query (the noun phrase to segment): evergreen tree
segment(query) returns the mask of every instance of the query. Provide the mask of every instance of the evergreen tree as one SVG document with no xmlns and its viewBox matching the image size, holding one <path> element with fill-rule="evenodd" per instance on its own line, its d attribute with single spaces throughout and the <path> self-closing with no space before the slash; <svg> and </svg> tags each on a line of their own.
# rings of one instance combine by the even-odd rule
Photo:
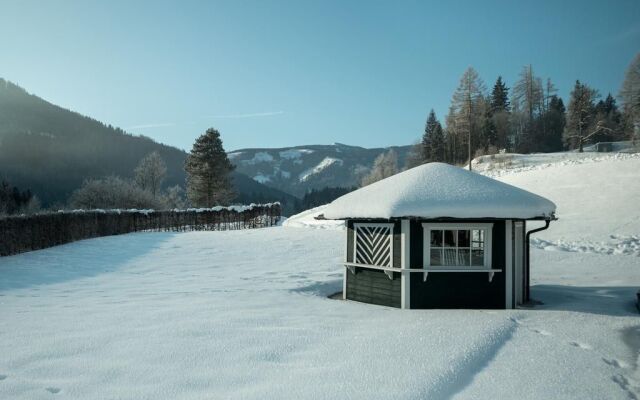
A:
<svg viewBox="0 0 640 400">
<path fill-rule="evenodd" d="M 436 161 L 441 162 L 445 161 L 445 143 L 444 132 L 441 124 L 437 118 L 433 109 L 429 113 L 425 128 L 425 131 L 422 140 L 422 154 L 424 162 L 432 162 Z"/>
<path fill-rule="evenodd" d="M 503 111 L 504 112 L 510 112 L 509 89 L 503 81 L 501 76 L 499 76 L 496 81 L 492 90 L 490 103 L 491 107 L 491 112 L 494 113 Z"/>
<path fill-rule="evenodd" d="M 228 158 L 221 141 L 220 134 L 216 129 L 211 128 L 197 139 L 185 163 L 185 170 L 187 174 L 187 196 L 192 205 L 196 207 L 210 207 L 229 204 L 235 196 L 232 186 L 230 174 L 234 168 Z"/>
<path fill-rule="evenodd" d="M 577 80 L 571 93 L 571 97 L 566 118 L 565 136 L 565 140 L 571 148 L 578 148 L 579 152 L 582 152 L 584 143 L 596 133 L 588 131 L 594 122 L 595 112 L 595 106 L 594 102 L 597 95 L 597 91 Z"/>
<path fill-rule="evenodd" d="M 497 130 L 493 120 L 493 116 L 489 108 L 487 110 L 482 121 L 480 139 L 479 146 L 478 150 L 482 150 L 482 154 L 487 154 L 490 148 L 497 148 Z M 503 111 L 497 111 L 500 112 L 505 112 Z"/>
<path fill-rule="evenodd" d="M 423 162 L 429 162 L 431 157 L 432 145 L 432 135 L 437 123 L 438 123 L 433 109 L 431 109 L 428 115 L 424 131 L 422 138 L 422 156 Z"/>
<path fill-rule="evenodd" d="M 549 99 L 548 108 L 544 115 L 546 130 L 546 134 L 541 143 L 540 151 L 545 152 L 555 152 L 563 150 L 563 133 L 565 128 L 566 118 L 566 110 L 562 99 L 554 95 Z"/>
<path fill-rule="evenodd" d="M 603 128 L 593 136 L 593 142 L 599 142 L 624 140 L 622 121 L 622 115 L 618 108 L 616 101 L 611 94 L 609 94 L 605 99 L 598 102 L 595 107 L 595 119 L 597 124 Z"/>
<path fill-rule="evenodd" d="M 442 126 L 440 122 L 436 120 L 436 123 L 434 129 L 431 134 L 431 146 L 430 161 L 435 162 L 446 162 L 446 151 L 445 134 Z"/>
</svg>

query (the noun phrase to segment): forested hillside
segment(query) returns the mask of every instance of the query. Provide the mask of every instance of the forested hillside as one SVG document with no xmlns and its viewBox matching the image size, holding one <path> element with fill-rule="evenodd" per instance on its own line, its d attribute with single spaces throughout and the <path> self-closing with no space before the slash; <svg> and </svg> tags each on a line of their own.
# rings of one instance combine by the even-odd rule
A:
<svg viewBox="0 0 640 400">
<path fill-rule="evenodd" d="M 71 192 L 79 187 L 85 179 L 116 175 L 127 178 L 132 176 L 135 167 L 142 157 L 153 151 L 157 151 L 166 163 L 167 171 L 164 187 L 185 184 L 185 174 L 183 167 L 186 153 L 179 149 L 158 143 L 147 137 L 131 135 L 122 130 L 52 104 L 34 95 L 28 93 L 22 88 L 0 78 L 0 179 L 4 179 L 12 184 L 37 195 L 44 206 L 61 206 L 65 204 Z M 285 210 L 295 201 L 294 197 L 263 185 L 239 173 L 233 173 L 234 184 L 239 196 L 237 200 L 242 202 L 279 201 L 285 203 Z"/>
</svg>

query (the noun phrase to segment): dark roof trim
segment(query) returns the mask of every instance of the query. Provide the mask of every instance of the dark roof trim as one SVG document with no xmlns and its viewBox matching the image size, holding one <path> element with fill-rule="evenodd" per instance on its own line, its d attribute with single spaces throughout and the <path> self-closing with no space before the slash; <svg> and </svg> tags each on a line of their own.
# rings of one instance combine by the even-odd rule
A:
<svg viewBox="0 0 640 400">
<path fill-rule="evenodd" d="M 415 217 L 410 216 L 404 217 L 380 218 L 340 218 L 335 220 L 351 220 L 370 221 L 391 220 L 393 221 L 405 219 L 439 221 L 486 221 L 490 220 L 497 221 L 511 220 L 530 221 L 555 221 L 559 219 L 554 215 L 553 215 L 549 217 L 542 216 L 529 218 L 497 218 L 493 217 L 479 218 L 461 218 L 441 217 L 437 218 Z M 320 220 L 327 220 L 324 216 L 324 214 L 321 214 L 313 219 Z"/>
</svg>

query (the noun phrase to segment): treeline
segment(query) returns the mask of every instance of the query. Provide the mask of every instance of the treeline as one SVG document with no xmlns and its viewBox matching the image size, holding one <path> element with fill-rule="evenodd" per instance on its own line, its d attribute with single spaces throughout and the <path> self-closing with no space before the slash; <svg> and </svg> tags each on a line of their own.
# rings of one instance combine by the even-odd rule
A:
<svg viewBox="0 0 640 400">
<path fill-rule="evenodd" d="M 499 75 L 489 92 L 476 71 L 470 66 L 464 73 L 452 97 L 451 103 L 443 124 L 432 109 L 428 116 L 421 142 L 414 147 L 407 163 L 407 168 L 427 162 L 436 161 L 454 164 L 465 164 L 475 157 L 486 154 L 494 154 L 500 151 L 523 153 L 542 152 L 552 152 L 576 149 L 581 152 L 585 144 L 606 141 L 634 140 L 638 138 L 640 107 L 640 54 L 638 54 L 627 70 L 623 86 L 618 96 L 622 103 L 622 108 L 611 93 L 602 98 L 597 90 L 578 80 L 574 85 L 567 104 L 557 94 L 557 90 L 550 78 L 543 79 L 536 75 L 531 65 L 523 68 L 518 79 L 510 88 Z"/>
<path fill-rule="evenodd" d="M 40 207 L 38 199 L 28 189 L 23 191 L 5 181 L 0 181 L 0 217 L 2 216 L 20 213 L 31 213 L 39 209 Z"/>
<path fill-rule="evenodd" d="M 305 194 L 298 204 L 298 210 L 301 211 L 327 204 L 341 196 L 354 190 L 357 188 L 331 187 L 326 187 L 322 189 L 313 189 Z"/>
</svg>

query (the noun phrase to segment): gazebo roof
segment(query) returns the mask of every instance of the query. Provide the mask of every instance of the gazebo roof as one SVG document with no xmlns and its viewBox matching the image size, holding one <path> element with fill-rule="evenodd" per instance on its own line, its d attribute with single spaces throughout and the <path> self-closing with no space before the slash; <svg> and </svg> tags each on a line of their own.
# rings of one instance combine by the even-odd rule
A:
<svg viewBox="0 0 640 400">
<path fill-rule="evenodd" d="M 519 188 L 452 165 L 441 163 L 429 163 L 408 170 L 354 191 L 335 200 L 325 209 L 324 219 L 367 219 L 380 218 L 384 219 L 406 217 L 434 218 L 458 218 L 539 219 L 553 219 L 556 208 L 555 204 L 547 199 Z"/>
</svg>

